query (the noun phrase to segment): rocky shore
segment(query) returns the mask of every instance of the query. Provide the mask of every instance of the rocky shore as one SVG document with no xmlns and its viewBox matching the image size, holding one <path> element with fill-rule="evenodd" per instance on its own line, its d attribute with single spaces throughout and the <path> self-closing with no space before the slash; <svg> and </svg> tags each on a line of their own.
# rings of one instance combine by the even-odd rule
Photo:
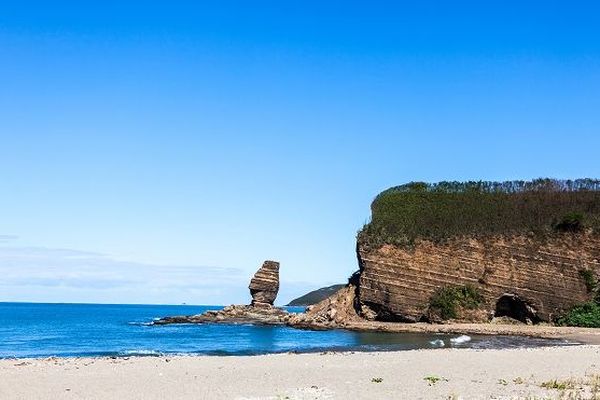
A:
<svg viewBox="0 0 600 400">
<path fill-rule="evenodd" d="M 280 265 L 277 261 L 266 260 L 251 279 L 249 286 L 250 293 L 252 297 L 252 301 L 250 305 L 232 305 L 225 307 L 221 310 L 208 311 L 202 314 L 187 316 L 170 316 L 162 318 L 153 322 L 153 325 L 161 325 L 187 323 L 247 323 L 261 325 L 286 325 L 293 315 L 282 308 L 276 307 L 273 304 L 277 296 L 279 288 L 279 269 Z"/>
<path fill-rule="evenodd" d="M 208 311 L 202 314 L 187 316 L 174 316 L 161 318 L 152 324 L 157 325 L 189 323 L 195 324 L 216 323 L 270 325 L 282 325 L 300 329 L 324 330 L 333 329 L 343 329 L 370 332 L 408 333 L 437 333 L 483 335 L 513 335 L 557 339 L 565 339 L 580 343 L 600 344 L 600 330 L 591 328 L 559 327 L 547 324 L 529 325 L 505 318 L 496 319 L 489 323 L 469 323 L 451 322 L 442 324 L 420 323 L 402 323 L 367 320 L 356 311 L 356 287 L 350 284 L 319 303 L 308 307 L 304 313 L 291 313 L 282 308 L 276 307 L 271 304 L 261 302 L 260 305 L 230 305 L 218 311 Z M 271 282 L 278 285 L 278 274 L 272 276 Z"/>
<path fill-rule="evenodd" d="M 293 314 L 289 313 L 284 309 L 272 306 L 268 306 L 258 307 L 250 305 L 231 305 L 217 311 L 207 311 L 202 314 L 187 316 L 172 316 L 162 318 L 153 322 L 153 325 L 162 325 L 188 323 L 196 324 L 205 323 L 236 323 L 243 324 L 247 323 L 261 325 L 282 325 L 287 323 Z"/>
<path fill-rule="evenodd" d="M 397 323 L 370 321 L 357 319 L 350 321 L 336 321 L 334 316 L 316 315 L 309 313 L 295 314 L 276 307 L 258 310 L 251 307 L 242 305 L 238 306 L 227 306 L 221 311 L 209 311 L 200 315 L 166 317 L 154 322 L 153 325 L 161 325 L 190 323 L 194 324 L 211 323 L 270 325 L 282 325 L 300 329 L 322 330 L 339 329 L 367 332 L 410 333 L 435 333 L 481 335 L 511 335 L 553 339 L 565 339 L 577 343 L 595 344 L 600 345 L 600 330 L 592 328 L 562 327 L 547 325 L 533 325 L 502 323 L 451 323 L 441 324 L 419 323 Z"/>
</svg>

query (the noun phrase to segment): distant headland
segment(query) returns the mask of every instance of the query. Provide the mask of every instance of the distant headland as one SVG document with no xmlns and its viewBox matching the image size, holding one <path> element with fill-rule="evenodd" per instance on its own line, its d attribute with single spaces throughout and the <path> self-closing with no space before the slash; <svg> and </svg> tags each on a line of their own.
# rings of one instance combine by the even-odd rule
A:
<svg viewBox="0 0 600 400">
<path fill-rule="evenodd" d="M 337 284 L 314 290 L 304 295 L 294 299 L 289 302 L 286 306 L 299 307 L 305 307 L 316 304 L 324 300 L 334 294 L 338 291 L 346 286 L 345 284 Z"/>
</svg>

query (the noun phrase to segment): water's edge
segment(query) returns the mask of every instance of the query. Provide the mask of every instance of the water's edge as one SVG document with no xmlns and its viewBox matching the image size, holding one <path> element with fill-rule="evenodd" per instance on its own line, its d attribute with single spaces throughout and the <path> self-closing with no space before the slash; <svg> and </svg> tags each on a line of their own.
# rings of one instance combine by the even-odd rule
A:
<svg viewBox="0 0 600 400">
<path fill-rule="evenodd" d="M 219 306 L 187 306 L 67 304 L 15 303 L 0 303 L 0 358 L 94 357 L 175 356 L 179 355 L 200 356 L 234 356 L 291 353 L 398 351 L 420 349 L 453 348 L 492 349 L 574 345 L 579 343 L 558 339 L 543 339 L 517 336 L 404 333 L 362 332 L 344 330 L 319 331 L 294 329 L 286 326 L 263 326 L 247 324 L 188 324 L 161 326 L 150 326 L 154 319 L 169 315 L 188 315 L 223 308 Z"/>
</svg>

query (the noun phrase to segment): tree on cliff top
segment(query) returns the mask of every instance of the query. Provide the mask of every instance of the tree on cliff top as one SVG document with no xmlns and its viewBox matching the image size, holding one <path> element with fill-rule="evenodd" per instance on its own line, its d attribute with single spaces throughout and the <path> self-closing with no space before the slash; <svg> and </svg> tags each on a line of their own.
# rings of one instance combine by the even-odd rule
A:
<svg viewBox="0 0 600 400">
<path fill-rule="evenodd" d="M 443 182 L 435 183 L 413 182 L 391 188 L 379 194 L 372 203 L 372 219 L 359 233 L 361 243 L 371 245 L 391 244 L 400 245 L 409 245 L 419 238 L 437 241 L 459 236 L 483 236 L 532 233 L 540 235 L 546 234 L 575 233 L 586 231 L 600 234 L 600 180 L 592 179 L 564 180 L 539 179 L 531 181 L 480 182 Z"/>
</svg>

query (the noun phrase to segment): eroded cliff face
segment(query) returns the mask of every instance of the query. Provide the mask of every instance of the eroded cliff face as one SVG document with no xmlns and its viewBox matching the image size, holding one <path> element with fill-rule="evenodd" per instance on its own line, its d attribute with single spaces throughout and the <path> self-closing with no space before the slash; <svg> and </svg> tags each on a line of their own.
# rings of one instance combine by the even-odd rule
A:
<svg viewBox="0 0 600 400">
<path fill-rule="evenodd" d="M 358 301 L 364 316 L 372 319 L 406 321 L 427 320 L 430 299 L 439 288 L 465 285 L 469 284 L 478 288 L 484 299 L 478 310 L 465 318 L 473 320 L 489 320 L 495 315 L 505 315 L 518 319 L 530 319 L 534 322 L 541 321 L 551 321 L 576 304 L 588 301 L 592 295 L 586 283 L 586 276 L 597 282 L 600 272 L 600 236 L 591 234 L 563 234 L 541 239 L 527 235 L 504 237 L 454 239 L 438 244 L 428 241 L 418 241 L 411 247 L 397 247 L 386 245 L 373 249 L 358 242 L 357 251 L 361 273 L 358 292 Z"/>
</svg>

